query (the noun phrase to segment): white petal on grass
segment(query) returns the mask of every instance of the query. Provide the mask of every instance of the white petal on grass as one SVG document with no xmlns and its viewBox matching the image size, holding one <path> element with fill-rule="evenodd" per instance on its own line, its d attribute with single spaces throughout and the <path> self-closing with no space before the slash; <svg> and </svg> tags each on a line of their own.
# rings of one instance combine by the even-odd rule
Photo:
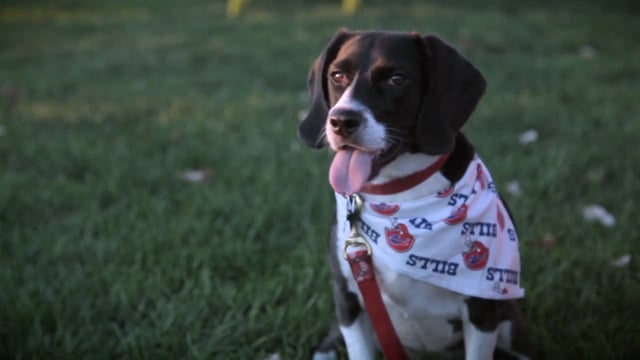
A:
<svg viewBox="0 0 640 360">
<path fill-rule="evenodd" d="M 281 358 L 280 354 L 276 352 L 277 353 L 274 353 L 268 356 L 265 360 L 281 360 Z"/>
<path fill-rule="evenodd" d="M 300 144 L 296 141 L 292 141 L 289 146 L 290 151 L 295 152 L 299 152 L 301 148 Z"/>
<path fill-rule="evenodd" d="M 585 206 L 583 209 L 583 215 L 586 220 L 590 222 L 598 222 L 605 226 L 609 227 L 613 227 L 615 224 L 615 217 L 603 207 L 599 205 L 593 205 Z"/>
<path fill-rule="evenodd" d="M 581 47 L 579 51 L 580 55 L 581 56 L 586 59 L 591 59 L 597 56 L 597 52 L 593 47 L 588 45 L 585 45 Z"/>
<path fill-rule="evenodd" d="M 520 134 L 519 139 L 520 144 L 525 145 L 527 145 L 534 142 L 538 140 L 538 133 L 535 129 L 530 129 Z"/>
<path fill-rule="evenodd" d="M 330 350 L 332 351 L 324 352 L 315 352 L 313 355 L 312 360 L 337 360 L 337 354 L 335 350 Z"/>
<path fill-rule="evenodd" d="M 191 183 L 201 183 L 210 179 L 212 175 L 211 169 L 188 169 L 190 170 L 185 170 L 178 173 L 178 178 L 186 182 Z"/>
<path fill-rule="evenodd" d="M 520 182 L 516 180 L 512 180 L 506 184 L 506 191 L 511 194 L 515 196 L 520 196 L 522 195 L 522 191 L 521 187 Z"/>
<path fill-rule="evenodd" d="M 630 254 L 625 254 L 613 260 L 611 263 L 612 266 L 621 268 L 623 267 L 627 267 L 629 264 L 632 258 Z"/>
<path fill-rule="evenodd" d="M 179 141 L 183 139 L 183 134 L 181 131 L 175 130 L 171 132 L 170 136 L 171 140 L 175 142 Z"/>
<path fill-rule="evenodd" d="M 585 179 L 589 182 L 595 184 L 602 184 L 605 178 L 605 169 L 600 167 L 596 167 L 588 170 L 585 175 Z"/>
</svg>

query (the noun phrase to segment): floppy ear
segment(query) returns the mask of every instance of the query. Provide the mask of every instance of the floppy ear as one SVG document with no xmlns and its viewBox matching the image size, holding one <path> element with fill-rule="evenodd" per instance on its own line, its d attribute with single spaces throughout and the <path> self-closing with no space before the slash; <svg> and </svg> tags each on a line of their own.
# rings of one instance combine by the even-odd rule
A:
<svg viewBox="0 0 640 360">
<path fill-rule="evenodd" d="M 298 132 L 299 139 L 306 145 L 313 148 L 320 148 L 324 146 L 322 136 L 329 108 L 327 85 L 327 69 L 329 65 L 335 58 L 341 46 L 350 35 L 345 29 L 341 29 L 336 34 L 313 64 L 308 77 L 308 89 L 310 97 L 310 105 L 306 116 L 299 125 Z"/>
<path fill-rule="evenodd" d="M 453 48 L 438 37 L 430 35 L 419 39 L 424 50 L 423 78 L 425 82 L 424 95 L 417 123 L 416 134 L 419 150 L 428 154 L 441 154 L 451 151 L 455 144 L 455 136 L 470 117 L 486 88 L 486 81 L 480 71 L 464 58 Z"/>
</svg>

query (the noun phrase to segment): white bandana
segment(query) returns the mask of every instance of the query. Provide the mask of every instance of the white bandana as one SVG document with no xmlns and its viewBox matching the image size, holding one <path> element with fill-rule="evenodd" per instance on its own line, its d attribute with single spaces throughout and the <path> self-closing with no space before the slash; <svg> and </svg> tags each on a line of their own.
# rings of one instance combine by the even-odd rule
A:
<svg viewBox="0 0 640 360">
<path fill-rule="evenodd" d="M 367 194 L 360 194 L 364 200 L 357 225 L 358 233 L 371 244 L 374 264 L 382 262 L 401 274 L 470 296 L 491 299 L 510 299 L 524 297 L 524 290 L 520 286 L 520 264 L 517 235 L 512 221 L 497 193 L 488 170 L 477 156 L 471 163 L 462 179 L 454 185 L 435 194 L 418 199 L 400 203 L 384 202 L 384 198 L 393 196 L 368 196 L 376 201 L 367 200 Z M 350 234 L 350 228 L 347 219 L 347 200 L 343 195 L 336 193 L 339 243 L 343 243 Z"/>
</svg>

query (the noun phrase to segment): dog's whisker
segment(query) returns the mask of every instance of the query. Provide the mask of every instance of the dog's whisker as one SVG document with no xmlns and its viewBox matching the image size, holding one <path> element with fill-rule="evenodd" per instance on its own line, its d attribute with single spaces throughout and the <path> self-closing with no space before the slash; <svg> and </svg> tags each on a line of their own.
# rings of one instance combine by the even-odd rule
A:
<svg viewBox="0 0 640 360">
<path fill-rule="evenodd" d="M 323 127 L 319 135 L 319 137 L 317 141 L 317 144 L 319 144 L 323 143 L 326 139 L 326 129 Z"/>
</svg>

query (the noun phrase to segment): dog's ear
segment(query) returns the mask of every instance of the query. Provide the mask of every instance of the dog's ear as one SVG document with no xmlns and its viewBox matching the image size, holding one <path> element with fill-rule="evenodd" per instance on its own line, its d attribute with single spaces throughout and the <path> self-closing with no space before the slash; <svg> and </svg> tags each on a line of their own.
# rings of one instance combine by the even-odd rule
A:
<svg viewBox="0 0 640 360">
<path fill-rule="evenodd" d="M 469 62 L 452 47 L 438 37 L 431 35 L 424 37 L 414 34 L 424 52 L 423 67 L 424 94 L 418 119 L 416 130 L 417 143 L 420 151 L 429 154 L 441 154 L 451 151 L 455 144 L 455 136 L 470 117 L 479 100 L 486 90 L 486 81 L 480 71 Z"/>
<path fill-rule="evenodd" d="M 329 109 L 329 105 L 327 85 L 327 69 L 329 65 L 335 58 L 343 43 L 350 37 L 350 33 L 346 29 L 342 29 L 337 32 L 311 67 L 308 78 L 308 88 L 310 99 L 310 105 L 306 115 L 300 124 L 298 130 L 298 136 L 301 141 L 308 146 L 314 148 L 320 148 L 324 146 L 323 137 L 323 131 L 328 113 Z"/>
</svg>

